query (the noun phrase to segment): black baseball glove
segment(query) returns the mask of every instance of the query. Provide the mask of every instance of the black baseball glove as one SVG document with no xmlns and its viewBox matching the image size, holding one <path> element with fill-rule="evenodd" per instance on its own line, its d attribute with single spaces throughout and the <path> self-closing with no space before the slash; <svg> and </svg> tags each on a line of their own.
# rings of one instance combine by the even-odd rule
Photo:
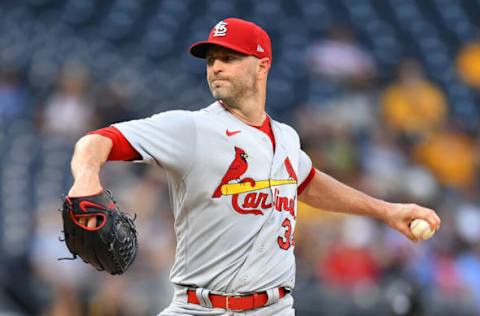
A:
<svg viewBox="0 0 480 316">
<path fill-rule="evenodd" d="M 96 195 L 84 197 L 65 197 L 61 210 L 63 221 L 65 241 L 69 251 L 73 254 L 73 258 L 61 258 L 64 259 L 76 259 L 78 255 L 83 261 L 92 265 L 99 271 L 105 270 L 111 274 L 121 274 L 125 272 L 134 261 L 138 249 L 137 234 L 133 218 L 128 214 L 119 210 L 110 192 L 111 191 L 104 191 Z M 79 220 L 81 217 L 91 217 L 96 216 L 97 222 L 96 227 L 88 227 Z"/>
</svg>

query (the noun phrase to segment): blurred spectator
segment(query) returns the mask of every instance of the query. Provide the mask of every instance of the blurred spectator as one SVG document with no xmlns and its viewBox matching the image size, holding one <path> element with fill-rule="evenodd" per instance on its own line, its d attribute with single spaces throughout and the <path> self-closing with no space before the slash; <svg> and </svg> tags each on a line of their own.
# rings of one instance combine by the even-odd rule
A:
<svg viewBox="0 0 480 316">
<path fill-rule="evenodd" d="M 463 81 L 467 84 L 471 86 L 476 88 L 480 88 L 480 38 L 464 45 L 460 50 L 457 56 L 456 64 L 458 72 Z"/>
<path fill-rule="evenodd" d="M 421 136 L 430 131 L 444 122 L 448 113 L 447 105 L 445 97 L 441 90 L 427 79 L 420 64 L 414 60 L 408 59 L 402 62 L 399 67 L 397 80 L 387 87 L 380 102 L 381 110 L 383 117 L 387 126 L 394 131 L 407 136 L 412 137 Z"/>
<path fill-rule="evenodd" d="M 128 83 L 123 80 L 118 79 L 114 79 L 107 82 L 105 85 L 101 86 L 95 97 L 96 107 L 96 112 L 98 119 L 99 127 L 107 126 L 114 123 L 134 119 L 135 116 L 131 108 L 135 106 L 132 99 L 133 95 L 133 92 Z"/>
<path fill-rule="evenodd" d="M 406 200 L 416 201 L 416 203 L 427 205 L 434 205 L 439 191 L 439 186 L 436 180 L 432 174 L 427 168 L 417 165 L 410 164 L 403 172 L 400 177 L 403 184 L 403 190 L 402 192 Z"/>
<path fill-rule="evenodd" d="M 340 126 L 330 129 L 325 135 L 321 135 L 324 137 L 325 141 L 323 148 L 324 155 L 323 156 L 323 170 L 336 178 L 346 182 L 351 182 L 356 173 L 357 165 L 357 159 L 356 144 L 346 129 Z"/>
<path fill-rule="evenodd" d="M 463 241 L 469 245 L 474 246 L 480 239 L 480 206 L 478 205 L 478 201 L 472 202 L 465 201 L 461 204 L 460 204 L 456 210 L 455 225 L 458 235 Z M 476 201 L 479 198 L 474 197 Z"/>
<path fill-rule="evenodd" d="M 1 125 L 14 119 L 20 115 L 25 113 L 26 109 L 27 94 L 25 87 L 22 86 L 17 69 L 5 67 L 0 70 L 0 125 Z"/>
<path fill-rule="evenodd" d="M 357 87 L 345 89 L 345 93 L 339 95 L 324 104 L 315 104 L 316 100 L 312 100 L 296 110 L 295 123 L 302 141 L 304 150 L 308 153 L 316 167 L 349 184 L 356 178 L 358 171 L 360 156 L 359 148 L 377 126 L 374 110 L 376 106 L 374 94 L 371 90 Z"/>
<path fill-rule="evenodd" d="M 65 64 L 59 79 L 58 90 L 56 90 L 47 102 L 43 119 L 43 130 L 49 135 L 63 136 L 72 139 L 76 139 L 92 128 L 97 125 L 92 104 L 89 99 L 87 90 L 89 81 L 87 68 L 83 64 L 70 62 Z"/>
<path fill-rule="evenodd" d="M 465 203 L 457 209 L 458 214 L 456 218 L 456 228 L 458 235 L 464 244 L 464 248 L 457 257 L 455 265 L 460 281 L 468 290 L 467 296 L 476 304 L 476 308 L 480 311 L 480 246 L 478 242 L 480 239 L 480 207 L 476 204 Z"/>
<path fill-rule="evenodd" d="M 363 136 L 369 133 L 376 126 L 377 122 L 375 115 L 377 106 L 376 93 L 374 90 L 367 87 L 346 88 L 343 93 L 339 93 L 328 100 L 318 100 L 313 98 L 301 107 L 298 107 L 297 111 L 296 124 L 302 137 L 316 136 L 321 135 L 320 126 L 329 129 L 335 129 L 340 127 L 346 130 L 351 134 L 359 136 Z"/>
<path fill-rule="evenodd" d="M 135 210 L 138 214 L 137 224 L 141 229 L 143 233 L 139 237 L 139 241 L 143 246 L 144 259 L 145 269 L 147 269 L 155 274 L 167 273 L 173 263 L 172 259 L 174 251 L 175 236 L 173 232 L 173 218 L 168 200 L 169 200 L 167 179 L 164 173 L 154 169 L 147 169 L 146 171 L 133 187 L 128 188 L 128 200 L 126 204 L 129 209 Z M 166 286 L 159 283 L 158 286 Z M 170 288 L 169 284 L 166 285 Z"/>
<path fill-rule="evenodd" d="M 378 282 L 380 269 L 379 265 L 369 247 L 375 238 L 376 230 L 374 225 L 371 219 L 363 219 L 351 216 L 345 219 L 342 229 L 341 239 L 332 245 L 326 256 L 318 264 L 318 271 L 320 278 L 335 288 L 341 288 L 345 290 L 354 290 L 355 287 L 362 286 Z"/>
<path fill-rule="evenodd" d="M 313 74 L 321 76 L 336 82 L 347 83 L 354 83 L 368 80 L 374 77 L 376 70 L 375 64 L 373 58 L 357 44 L 351 29 L 343 25 L 336 25 L 329 30 L 327 39 L 315 42 L 307 51 L 307 67 Z"/>
<path fill-rule="evenodd" d="M 475 305 L 476 310 L 480 310 L 480 247 L 477 245 L 470 249 L 461 253 L 457 258 L 456 262 L 456 266 L 461 282 L 467 290 L 465 294 L 466 294 L 467 299 L 471 304 Z"/>
<path fill-rule="evenodd" d="M 366 184 L 372 194 L 382 198 L 390 198 L 398 195 L 402 188 L 402 183 L 401 176 L 406 169 L 408 159 L 395 141 L 391 134 L 377 128 L 372 136 L 370 141 L 364 146 L 361 157 L 361 162 L 364 172 Z"/>
<path fill-rule="evenodd" d="M 463 133 L 452 126 L 448 126 L 435 132 L 424 140 L 415 146 L 414 151 L 415 159 L 420 163 L 430 169 L 440 183 L 445 186 L 456 189 L 466 188 L 470 186 L 475 186 L 476 182 L 476 166 L 477 160 L 474 142 L 467 134 Z"/>
<path fill-rule="evenodd" d="M 88 308 L 88 315 L 103 316 L 112 316 L 127 315 L 128 307 L 125 303 L 125 296 L 128 290 L 126 278 L 116 278 L 111 280 L 100 285 L 100 286 L 97 290 L 97 294 L 89 301 Z"/>
<path fill-rule="evenodd" d="M 80 260 L 74 261 L 58 261 L 57 258 L 71 257 L 64 243 L 60 242 L 62 222 L 58 212 L 52 211 L 59 207 L 54 205 L 52 200 L 52 204 L 44 205 L 44 208 L 37 210 L 36 218 L 37 222 L 37 229 L 32 248 L 32 261 L 34 265 L 37 282 L 43 286 L 37 290 L 39 297 L 47 297 L 47 303 L 44 309 L 45 315 L 59 316 L 66 315 L 78 316 L 82 315 L 81 296 L 83 289 L 87 288 L 89 283 L 93 282 L 89 273 L 96 272 L 87 267 Z"/>
</svg>

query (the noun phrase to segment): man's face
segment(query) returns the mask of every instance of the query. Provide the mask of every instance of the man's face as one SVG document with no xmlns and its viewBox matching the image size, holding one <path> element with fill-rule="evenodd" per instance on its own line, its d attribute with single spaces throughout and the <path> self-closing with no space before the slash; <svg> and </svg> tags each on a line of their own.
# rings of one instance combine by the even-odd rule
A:
<svg viewBox="0 0 480 316">
<path fill-rule="evenodd" d="M 215 98 L 224 101 L 229 105 L 235 107 L 241 99 L 257 92 L 257 71 L 258 60 L 256 57 L 244 55 L 229 49 L 218 46 L 212 46 L 209 50 L 206 57 L 207 65 L 207 78 L 209 87 L 212 94 Z"/>
</svg>

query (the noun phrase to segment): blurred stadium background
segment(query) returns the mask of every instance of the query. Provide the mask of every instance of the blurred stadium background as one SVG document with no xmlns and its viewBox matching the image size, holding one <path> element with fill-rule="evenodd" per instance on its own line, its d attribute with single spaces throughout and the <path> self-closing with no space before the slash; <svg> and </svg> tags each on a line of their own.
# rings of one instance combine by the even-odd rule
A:
<svg viewBox="0 0 480 316">
<path fill-rule="evenodd" d="M 65 245 L 59 241 L 61 223 L 58 209 L 61 194 L 67 192 L 72 180 L 68 167 L 74 141 L 87 131 L 121 121 L 175 108 L 198 109 L 212 102 L 204 79 L 205 63 L 189 56 L 186 49 L 195 41 L 206 37 L 211 27 L 224 17 L 235 16 L 253 20 L 268 31 L 273 41 L 273 66 L 269 80 L 267 107 L 273 118 L 295 125 L 316 167 L 359 189 L 391 201 L 411 201 L 435 208 L 443 219 L 442 229 L 432 240 L 414 245 L 381 223 L 370 219 L 330 214 L 301 206 L 297 231 L 297 284 L 295 292 L 297 315 L 480 315 L 480 206 L 479 202 L 480 0 L 259 0 L 158 0 L 2 0 L 0 8 L 0 315 L 154 315 L 170 302 L 172 291 L 167 278 L 175 247 L 165 174 L 155 169 L 127 163 L 110 163 L 103 171 L 103 183 L 116 193 L 122 207 L 137 212 L 141 247 L 139 259 L 124 277 L 107 276 L 78 261 L 56 261 L 58 257 L 68 256 Z"/>
</svg>

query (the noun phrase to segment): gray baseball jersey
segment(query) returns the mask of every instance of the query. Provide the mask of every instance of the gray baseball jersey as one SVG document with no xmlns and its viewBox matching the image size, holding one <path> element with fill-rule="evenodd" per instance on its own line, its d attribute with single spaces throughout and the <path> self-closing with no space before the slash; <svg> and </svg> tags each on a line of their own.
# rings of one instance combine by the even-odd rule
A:
<svg viewBox="0 0 480 316">
<path fill-rule="evenodd" d="M 224 108 L 218 101 L 199 111 L 169 111 L 144 119 L 119 123 L 114 125 L 141 155 L 144 162 L 160 166 L 167 172 L 172 206 L 174 215 L 177 244 L 175 261 L 170 276 L 172 282 L 179 285 L 199 287 L 221 292 L 236 293 L 260 291 L 280 286 L 293 288 L 295 279 L 294 236 L 295 222 L 297 211 L 297 188 L 307 177 L 312 169 L 311 159 L 301 150 L 298 134 L 289 126 L 272 120 L 271 124 L 276 143 L 275 151 L 270 140 L 264 132 L 241 121 Z"/>
</svg>

